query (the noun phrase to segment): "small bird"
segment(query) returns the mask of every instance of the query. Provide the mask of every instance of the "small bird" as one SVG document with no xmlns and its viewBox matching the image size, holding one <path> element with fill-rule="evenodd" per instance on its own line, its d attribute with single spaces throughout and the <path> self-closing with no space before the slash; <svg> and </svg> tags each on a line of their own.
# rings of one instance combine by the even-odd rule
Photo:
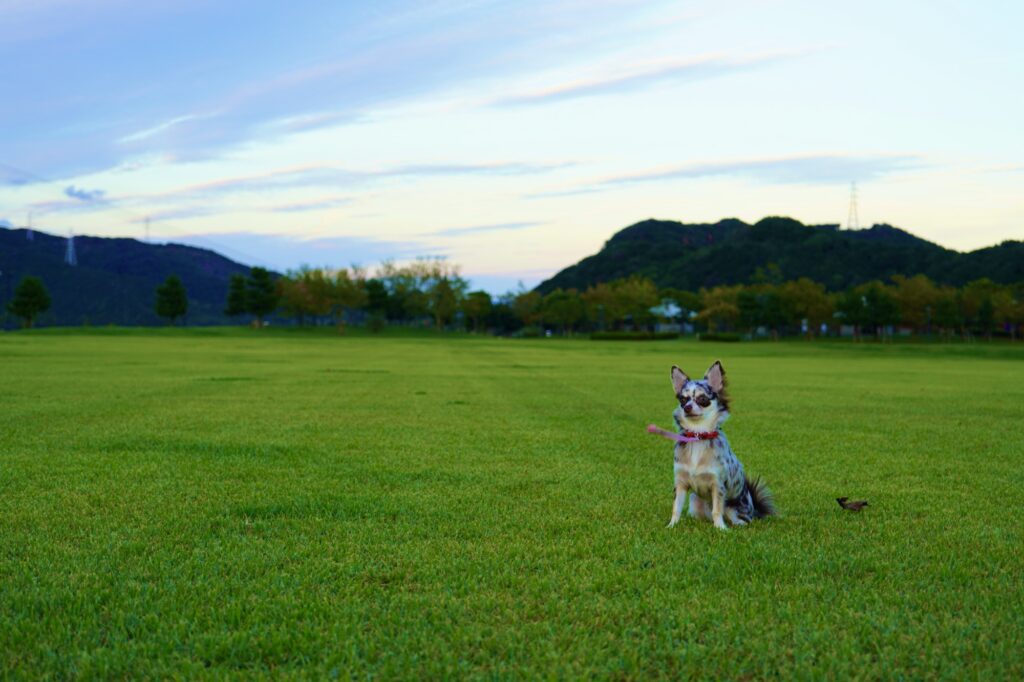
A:
<svg viewBox="0 0 1024 682">
<path fill-rule="evenodd" d="M 863 507 L 868 506 L 868 501 L 857 501 L 849 502 L 847 497 L 841 497 L 835 499 L 842 508 L 856 512 L 862 511 Z"/>
</svg>

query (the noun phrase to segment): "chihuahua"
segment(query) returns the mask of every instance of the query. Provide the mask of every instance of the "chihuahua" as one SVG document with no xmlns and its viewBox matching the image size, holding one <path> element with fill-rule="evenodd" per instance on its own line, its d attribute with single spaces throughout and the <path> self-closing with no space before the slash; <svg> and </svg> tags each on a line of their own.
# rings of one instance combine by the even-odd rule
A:
<svg viewBox="0 0 1024 682">
<path fill-rule="evenodd" d="M 771 494 L 759 479 L 749 480 L 720 427 L 729 416 L 725 374 L 720 362 L 716 361 L 709 369 L 702 380 L 691 380 L 677 365 L 671 368 L 672 385 L 679 405 L 672 413 L 680 434 L 697 440 L 677 443 L 674 450 L 674 486 L 675 498 L 669 528 L 678 524 L 689 493 L 689 512 L 692 517 L 712 520 L 716 528 L 727 530 L 726 521 L 735 526 L 745 525 L 752 520 L 776 514 Z"/>
</svg>

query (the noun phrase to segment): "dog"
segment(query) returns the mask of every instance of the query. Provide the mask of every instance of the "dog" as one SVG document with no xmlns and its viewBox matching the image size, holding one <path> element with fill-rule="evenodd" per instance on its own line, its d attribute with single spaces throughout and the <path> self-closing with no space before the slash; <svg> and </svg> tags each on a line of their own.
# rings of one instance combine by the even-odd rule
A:
<svg viewBox="0 0 1024 682">
<path fill-rule="evenodd" d="M 679 405 L 672 414 L 680 434 L 699 440 L 677 443 L 674 450 L 674 500 L 672 514 L 668 527 L 674 527 L 679 521 L 689 494 L 689 514 L 696 518 L 710 519 L 717 529 L 727 530 L 726 520 L 733 526 L 742 526 L 753 520 L 776 514 L 776 509 L 771 494 L 760 479 L 749 480 L 720 427 L 730 415 L 725 372 L 720 362 L 716 361 L 709 369 L 702 380 L 692 380 L 677 366 L 671 367 L 671 381 Z"/>
</svg>

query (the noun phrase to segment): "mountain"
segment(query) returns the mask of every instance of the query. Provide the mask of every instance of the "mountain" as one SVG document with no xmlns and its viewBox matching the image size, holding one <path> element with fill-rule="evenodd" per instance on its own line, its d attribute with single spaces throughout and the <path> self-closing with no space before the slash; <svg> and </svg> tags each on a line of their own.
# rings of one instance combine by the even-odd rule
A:
<svg viewBox="0 0 1024 682">
<path fill-rule="evenodd" d="M 189 307 L 186 319 L 190 325 L 226 324 L 230 321 L 223 313 L 230 275 L 238 273 L 249 274 L 249 267 L 235 262 L 209 250 L 177 244 L 152 244 L 125 238 L 74 237 L 74 243 L 78 265 L 72 267 L 63 262 L 68 239 L 36 231 L 28 241 L 25 229 L 0 229 L 0 299 L 5 305 L 23 275 L 40 276 L 54 301 L 50 310 L 39 317 L 38 324 L 43 326 L 92 324 L 157 325 L 165 322 L 154 313 L 155 288 L 173 273 L 180 277 L 188 293 Z"/>
<path fill-rule="evenodd" d="M 808 277 L 836 291 L 874 279 L 886 280 L 895 274 L 914 275 L 922 273 L 938 282 L 957 286 L 985 276 L 999 283 L 1024 282 L 1024 242 L 1012 241 L 966 253 L 950 250 L 884 223 L 860 230 L 840 230 L 838 225 L 806 225 L 786 217 L 767 217 L 752 225 L 736 219 L 726 219 L 713 224 L 684 224 L 679 222 L 648 219 L 623 229 L 609 239 L 600 252 L 566 268 L 536 287 L 543 294 L 558 288 L 584 289 L 596 283 L 636 274 L 650 277 L 658 286 L 691 290 L 723 284 L 751 283 L 759 270 L 774 264 L 783 280 Z"/>
</svg>

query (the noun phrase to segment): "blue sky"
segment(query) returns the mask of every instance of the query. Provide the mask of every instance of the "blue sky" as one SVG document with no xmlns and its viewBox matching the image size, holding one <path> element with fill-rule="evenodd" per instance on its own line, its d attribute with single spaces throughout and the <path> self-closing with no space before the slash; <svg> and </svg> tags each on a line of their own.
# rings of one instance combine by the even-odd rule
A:
<svg viewBox="0 0 1024 682">
<path fill-rule="evenodd" d="M 889 222 L 952 248 L 971 249 L 1024 235 L 1024 96 L 1020 81 L 1024 52 L 1016 30 L 1024 23 L 1024 6 L 1017 2 L 916 1 L 847 3 L 793 0 L 636 2 L 631 0 L 291 2 L 0 0 L 0 77 L 6 96 L 0 111 L 0 224 L 32 224 L 50 232 L 142 237 L 147 216 L 153 238 L 209 246 L 242 261 L 284 269 L 301 265 L 373 264 L 425 255 L 446 255 L 478 285 L 501 292 L 521 280 L 529 286 L 595 250 L 617 229 L 646 217 L 698 221 L 786 214 L 807 222 L 845 222 L 850 181 L 858 181 L 861 223 Z"/>
</svg>

